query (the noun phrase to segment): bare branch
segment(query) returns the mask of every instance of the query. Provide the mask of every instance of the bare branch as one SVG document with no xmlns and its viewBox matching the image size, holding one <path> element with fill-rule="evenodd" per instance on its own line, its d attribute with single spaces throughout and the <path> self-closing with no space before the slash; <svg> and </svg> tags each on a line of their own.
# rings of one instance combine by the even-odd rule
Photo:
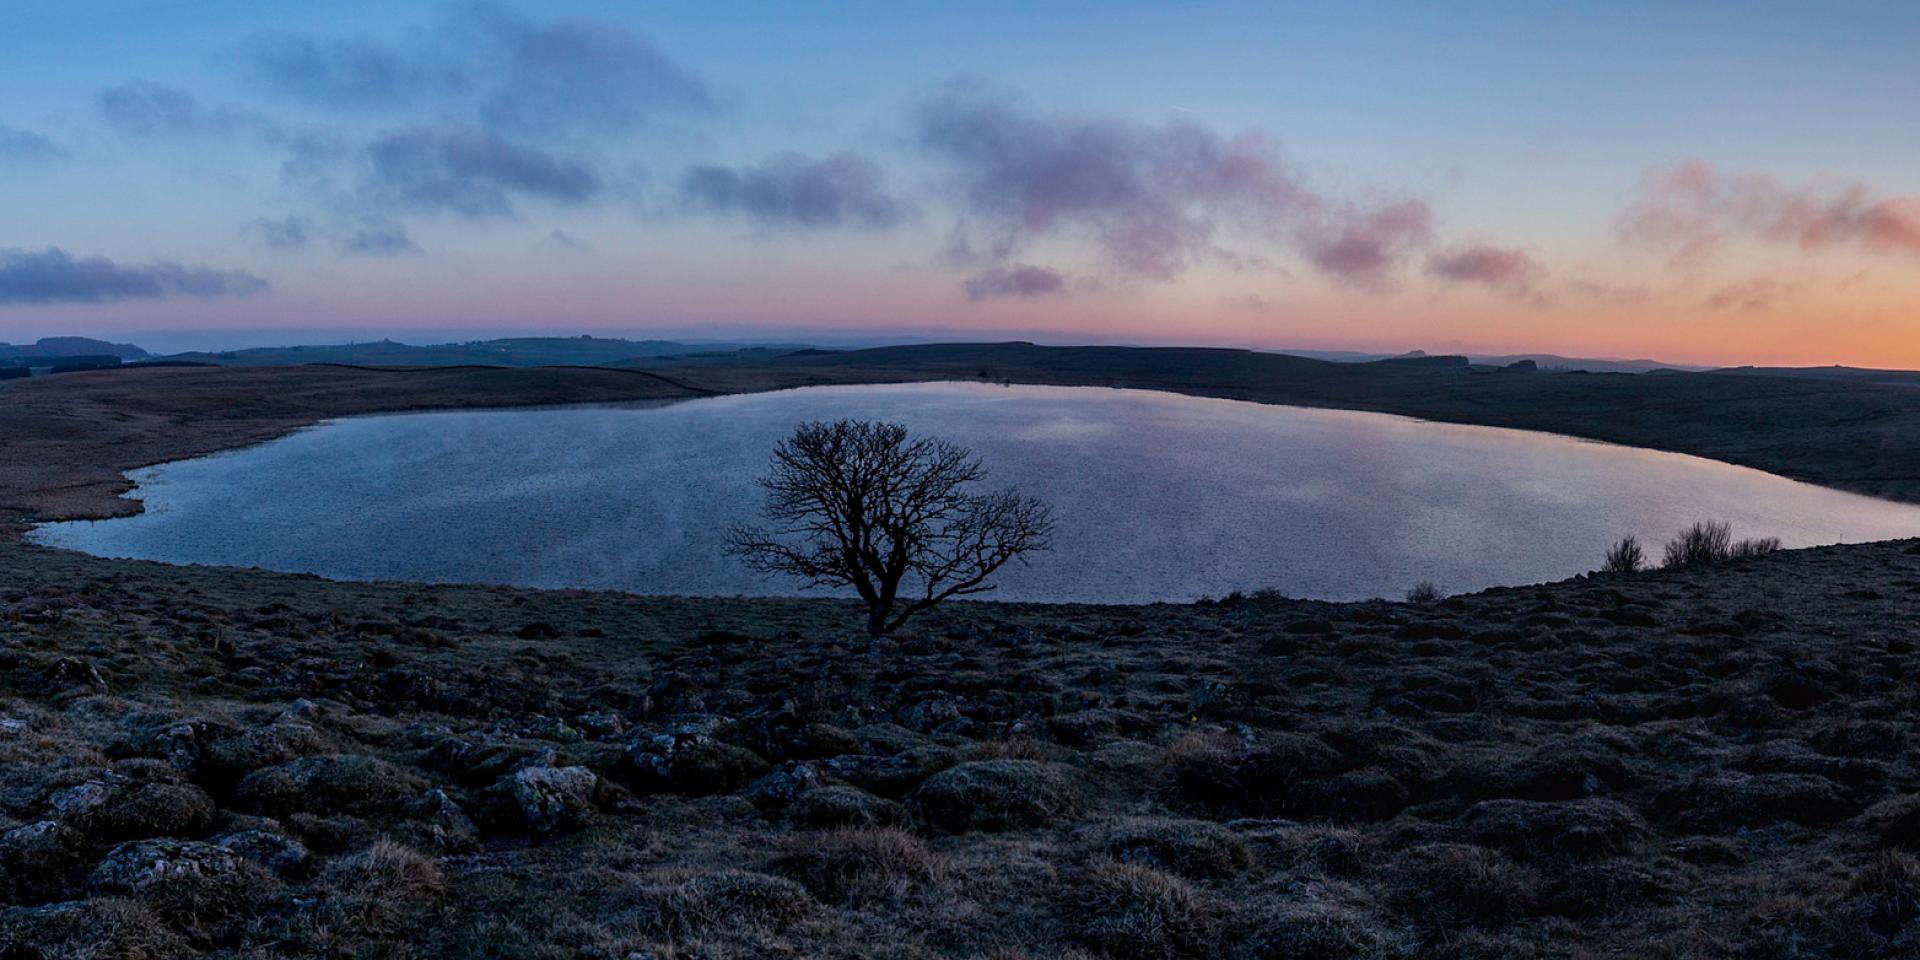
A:
<svg viewBox="0 0 1920 960">
<path fill-rule="evenodd" d="M 900 424 L 841 421 L 805 423 L 774 448 L 771 473 L 760 480 L 772 529 L 737 527 L 729 537 L 729 549 L 758 571 L 791 575 L 818 586 L 852 586 L 869 605 L 869 629 L 876 633 L 899 628 L 909 617 L 946 599 L 991 591 L 988 578 L 1009 560 L 1051 546 L 1053 523 L 1047 505 L 1011 490 L 978 495 L 969 489 L 987 477 L 985 467 L 966 449 L 936 438 L 912 438 Z"/>
</svg>

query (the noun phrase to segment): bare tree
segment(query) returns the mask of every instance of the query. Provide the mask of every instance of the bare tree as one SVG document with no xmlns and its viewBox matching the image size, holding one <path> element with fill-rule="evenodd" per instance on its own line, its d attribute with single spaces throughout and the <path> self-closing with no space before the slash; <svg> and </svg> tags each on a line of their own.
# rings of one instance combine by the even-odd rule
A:
<svg viewBox="0 0 1920 960">
<path fill-rule="evenodd" d="M 977 494 L 971 490 L 988 472 L 967 449 L 939 439 L 912 437 L 898 424 L 844 420 L 832 423 L 808 422 L 774 448 L 771 474 L 760 478 L 771 528 L 740 526 L 731 531 L 729 549 L 760 571 L 794 575 L 820 586 L 851 586 L 868 605 L 868 632 L 877 635 L 896 630 L 911 616 L 948 598 L 992 591 L 986 580 L 1007 561 L 1051 546 L 1053 522 L 1047 505 L 1010 489 Z"/>
<path fill-rule="evenodd" d="M 1639 571 L 1645 564 L 1645 554 L 1636 537 L 1629 535 L 1616 542 L 1607 550 L 1601 570 L 1610 573 L 1631 573 Z"/>
</svg>

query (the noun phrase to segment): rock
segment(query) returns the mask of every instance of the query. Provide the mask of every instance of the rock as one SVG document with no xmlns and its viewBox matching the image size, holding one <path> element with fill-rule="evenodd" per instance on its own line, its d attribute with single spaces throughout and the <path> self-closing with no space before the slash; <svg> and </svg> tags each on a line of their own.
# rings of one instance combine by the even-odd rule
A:
<svg viewBox="0 0 1920 960">
<path fill-rule="evenodd" d="M 223 886 L 237 886 L 249 879 L 251 863 L 239 853 L 213 843 L 162 838 L 132 841 L 116 846 L 90 875 L 88 885 L 100 892 L 139 896 L 165 887 L 185 884 Z"/>
<path fill-rule="evenodd" d="M 352 754 L 311 756 L 255 771 L 240 781 L 235 794 L 242 805 L 272 817 L 301 812 L 323 815 L 346 814 L 352 816 L 398 815 L 408 811 L 427 786 L 423 780 L 413 773 L 373 757 Z"/>
<path fill-rule="evenodd" d="M 1048 825 L 1060 819 L 1077 815 L 1083 802 L 1073 769 L 1061 765 L 1028 760 L 999 759 L 963 763 L 931 776 L 910 798 L 911 809 L 935 828 L 954 833 L 976 830 L 994 831 Z"/>
<path fill-rule="evenodd" d="M 523 826 L 534 833 L 550 833 L 581 826 L 590 820 L 595 812 L 594 799 L 599 777 L 585 767 L 541 767 L 522 768 L 503 780 L 501 786 L 514 805 Z"/>
<path fill-rule="evenodd" d="M 109 795 L 109 785 L 99 781 L 89 781 L 56 791 L 49 796 L 47 803 L 49 810 L 59 819 L 75 819 L 88 814 L 105 804 Z"/>
<path fill-rule="evenodd" d="M 707 795 L 733 791 L 767 772 L 768 763 L 757 754 L 747 749 L 718 741 L 701 734 L 678 734 L 667 732 L 636 740 L 627 750 L 624 770 L 635 789 L 693 795 Z"/>
<path fill-rule="evenodd" d="M 64 657 L 57 660 L 42 671 L 39 678 L 41 692 L 50 696 L 93 694 L 103 694 L 108 692 L 109 686 L 101 671 L 92 663 L 69 657 Z"/>
<path fill-rule="evenodd" d="M 84 796 L 64 791 L 49 802 L 56 807 L 64 800 L 74 811 L 66 817 L 96 841 L 107 842 L 165 836 L 176 837 L 199 835 L 209 827 L 214 807 L 212 801 L 200 787 L 185 783 L 157 782 L 137 783 L 113 782 L 105 784 L 83 784 L 70 790 L 84 792 Z M 104 795 L 96 799 L 92 787 L 104 787 Z"/>
<path fill-rule="evenodd" d="M 261 830 L 241 830 L 220 835 L 211 839 L 211 843 L 238 855 L 279 875 L 286 876 L 300 872 L 310 860 L 310 851 L 297 840 L 283 835 Z"/>
<path fill-rule="evenodd" d="M 1065 745 L 1083 748 L 1095 747 L 1113 740 L 1136 737 L 1149 732 L 1154 728 L 1154 722 L 1137 712 L 1108 708 L 1097 708 L 1056 715 L 1045 720 L 1046 730 L 1054 739 Z"/>
<path fill-rule="evenodd" d="M 60 888 L 82 862 L 80 853 L 84 839 L 78 832 L 52 820 L 43 820 L 17 827 L 0 835 L 0 895 L 10 899 L 37 898 Z"/>
<path fill-rule="evenodd" d="M 822 772 L 840 780 L 881 796 L 897 798 L 904 795 L 933 773 L 950 765 L 957 755 L 953 751 L 942 748 L 921 748 L 890 756 L 881 756 L 861 754 L 832 757 L 821 762 Z"/>
<path fill-rule="evenodd" d="M 208 782 L 225 785 L 233 783 L 255 770 L 306 756 L 327 753 L 332 749 L 332 742 L 315 727 L 303 721 L 282 719 L 265 726 L 215 736 L 206 745 L 197 769 Z"/>
<path fill-rule="evenodd" d="M 791 803 L 806 792 L 821 785 L 823 781 L 815 765 L 808 763 L 789 763 L 749 784 L 744 791 L 747 799 L 762 809 L 776 809 Z"/>
<path fill-rule="evenodd" d="M 575 724 L 586 736 L 596 738 L 616 737 L 625 732 L 627 725 L 625 718 L 615 711 L 601 711 L 582 714 L 575 718 Z"/>
<path fill-rule="evenodd" d="M 899 715 L 900 723 L 909 729 L 923 733 L 931 731 L 944 724 L 961 719 L 960 701 L 950 698 L 937 698 L 919 702 L 902 709 Z"/>
<path fill-rule="evenodd" d="M 423 809 L 420 819 L 425 826 L 426 841 L 429 845 L 444 851 L 464 850 L 473 846 L 479 833 L 472 820 L 458 804 L 443 790 L 436 788 L 424 792 L 419 805 Z"/>
</svg>

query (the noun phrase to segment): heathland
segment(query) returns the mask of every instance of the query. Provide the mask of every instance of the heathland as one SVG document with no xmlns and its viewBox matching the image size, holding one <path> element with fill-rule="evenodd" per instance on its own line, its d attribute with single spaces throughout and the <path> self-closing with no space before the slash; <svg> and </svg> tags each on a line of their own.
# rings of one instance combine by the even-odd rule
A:
<svg viewBox="0 0 1920 960">
<path fill-rule="evenodd" d="M 834 600 L 711 601 L 413 584 L 346 584 L 293 575 L 107 560 L 28 546 L 6 537 L 0 560 L 0 956 L 931 957 L 1899 957 L 1920 953 L 1920 691 L 1913 634 L 1920 619 L 1920 543 L 1825 548 L 1412 603 L 1331 604 L 1252 596 L 1172 607 L 950 604 L 886 639 L 865 638 L 854 606 Z M 1761 375 L 1476 373 L 1444 362 L 1332 364 L 1232 351 L 1137 351 L 1000 346 L 903 348 L 657 369 L 136 368 L 0 383 L 0 506 L 13 533 L 32 520 L 124 513 L 122 469 L 259 441 L 334 415 L 440 407 L 602 402 L 829 383 L 946 378 L 1134 386 L 1540 429 L 1718 457 L 1861 492 L 1920 500 L 1920 395 L 1907 387 Z"/>
</svg>

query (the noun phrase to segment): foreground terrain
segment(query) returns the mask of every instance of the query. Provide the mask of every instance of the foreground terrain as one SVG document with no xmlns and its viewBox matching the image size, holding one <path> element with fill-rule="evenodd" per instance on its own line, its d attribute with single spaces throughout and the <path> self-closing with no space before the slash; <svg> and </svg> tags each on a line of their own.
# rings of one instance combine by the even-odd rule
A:
<svg viewBox="0 0 1920 960">
<path fill-rule="evenodd" d="M 0 549 L 0 957 L 364 956 L 745 958 L 750 957 L 1897 957 L 1920 953 L 1920 685 L 1913 636 L 1920 619 L 1920 543 L 1793 551 L 1720 565 L 1489 592 L 1426 604 L 1330 604 L 1253 598 L 1142 608 L 955 604 L 882 641 L 856 635 L 857 610 L 835 601 L 701 601 L 485 588 L 336 583 L 298 576 L 103 560 L 25 546 Z"/>
</svg>

